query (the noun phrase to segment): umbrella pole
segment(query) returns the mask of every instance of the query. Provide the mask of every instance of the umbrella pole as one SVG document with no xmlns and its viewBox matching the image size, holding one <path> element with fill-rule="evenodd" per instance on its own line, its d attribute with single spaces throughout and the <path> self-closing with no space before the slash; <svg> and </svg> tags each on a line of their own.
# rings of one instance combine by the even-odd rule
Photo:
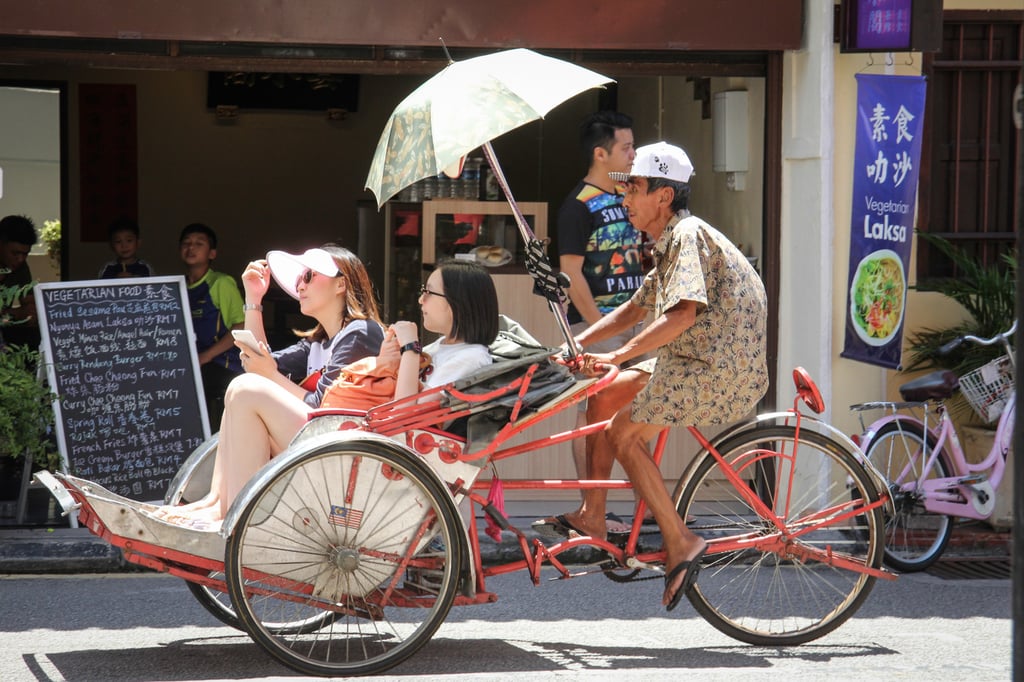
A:
<svg viewBox="0 0 1024 682">
<path fill-rule="evenodd" d="M 490 141 L 482 145 L 483 152 L 498 183 L 513 213 L 520 233 L 529 252 L 532 243 L 537 241 L 537 237 L 530 227 L 513 196 Z M 554 300 L 549 296 L 545 296 L 551 311 L 566 343 L 566 360 L 572 360 L 579 356 L 581 351 L 571 331 L 565 311 L 559 300 Z M 558 276 L 558 286 L 566 288 L 569 284 Z M 551 267 L 546 255 L 542 254 L 544 264 L 550 271 Z M 536 280 L 542 276 L 530 269 L 531 276 Z"/>
</svg>

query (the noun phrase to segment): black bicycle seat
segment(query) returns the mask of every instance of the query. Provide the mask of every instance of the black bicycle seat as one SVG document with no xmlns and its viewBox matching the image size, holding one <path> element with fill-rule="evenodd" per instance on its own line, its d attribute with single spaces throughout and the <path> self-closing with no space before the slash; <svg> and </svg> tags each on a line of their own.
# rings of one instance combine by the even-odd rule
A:
<svg viewBox="0 0 1024 682">
<path fill-rule="evenodd" d="M 926 375 L 902 385 L 899 390 L 904 400 L 910 402 L 917 402 L 929 400 L 944 400 L 950 398 L 960 385 L 956 374 L 948 370 L 941 370 Z"/>
</svg>

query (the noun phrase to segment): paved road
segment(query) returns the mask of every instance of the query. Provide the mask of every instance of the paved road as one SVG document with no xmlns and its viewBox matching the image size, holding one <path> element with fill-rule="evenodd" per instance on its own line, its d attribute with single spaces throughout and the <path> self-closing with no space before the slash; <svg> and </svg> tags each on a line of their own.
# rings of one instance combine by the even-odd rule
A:
<svg viewBox="0 0 1024 682">
<path fill-rule="evenodd" d="M 697 675 L 703 680 L 738 680 L 775 673 L 789 680 L 968 680 L 978 682 L 1011 678 L 1011 581 L 1003 579 L 947 580 L 924 574 L 904 576 L 894 583 L 879 583 L 856 617 L 822 640 L 790 649 L 759 648 L 737 643 L 709 627 L 685 601 L 671 618 L 658 605 L 660 584 L 657 580 L 619 586 L 599 576 L 532 585 L 523 574 L 512 574 L 488 582 L 501 599 L 497 604 L 456 608 L 429 644 L 382 679 L 440 679 L 513 680 L 536 674 L 555 679 L 673 680 Z M 303 679 L 269 659 L 248 637 L 218 623 L 208 616 L 177 579 L 149 574 L 102 574 L 67 576 L 0 576 L 0 680 L 11 682 L 48 680 L 98 681 Z"/>
</svg>

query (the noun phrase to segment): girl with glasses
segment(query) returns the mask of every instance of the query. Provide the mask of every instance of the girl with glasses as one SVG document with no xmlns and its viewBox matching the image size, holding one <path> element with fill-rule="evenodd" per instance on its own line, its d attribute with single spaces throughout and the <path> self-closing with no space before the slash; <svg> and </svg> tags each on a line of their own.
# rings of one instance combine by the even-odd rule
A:
<svg viewBox="0 0 1024 682">
<path fill-rule="evenodd" d="M 496 338 L 498 330 L 498 302 L 493 282 L 483 266 L 465 261 L 449 261 L 430 274 L 419 300 L 425 329 L 443 336 L 421 350 L 417 325 L 407 321 L 396 322 L 387 331 L 379 354 L 373 364 L 377 371 L 388 371 L 394 378 L 394 400 L 419 393 L 423 386 L 436 387 L 459 379 L 492 362 L 488 346 Z M 283 451 L 308 419 L 313 408 L 304 402 L 295 399 L 282 387 L 261 377 L 243 376 L 234 381 L 229 389 L 210 493 L 197 502 L 177 507 L 161 507 L 153 514 L 166 521 L 206 530 L 216 530 L 225 516 L 230 504 L 252 476 L 273 457 Z M 430 363 L 421 371 L 422 354 L 429 355 Z M 320 277 L 312 275 L 310 285 Z"/>
</svg>

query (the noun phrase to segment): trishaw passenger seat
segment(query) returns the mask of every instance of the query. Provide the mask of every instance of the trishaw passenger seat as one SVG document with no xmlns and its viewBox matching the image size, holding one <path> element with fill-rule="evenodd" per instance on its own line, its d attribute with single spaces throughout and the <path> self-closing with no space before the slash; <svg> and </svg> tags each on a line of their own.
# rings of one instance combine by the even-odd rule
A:
<svg viewBox="0 0 1024 682">
<path fill-rule="evenodd" d="M 451 393 L 447 393 L 442 400 L 454 409 L 470 409 L 472 414 L 454 421 L 446 430 L 458 436 L 463 426 L 457 422 L 465 422 L 465 433 L 468 451 L 473 452 L 491 442 L 496 434 L 507 422 L 516 403 L 520 401 L 519 387 L 512 385 L 525 376 L 531 366 L 538 365 L 522 398 L 520 417 L 530 413 L 532 408 L 545 404 L 551 399 L 574 385 L 576 380 L 569 368 L 554 361 L 551 356 L 554 350 L 545 349 L 538 353 L 511 360 L 503 360 L 476 372 L 454 384 Z M 488 400 L 482 397 L 491 393 L 498 393 Z M 472 396 L 481 396 L 478 402 Z M 511 386 L 510 390 L 500 390 Z M 465 400 L 459 395 L 466 395 Z"/>
<path fill-rule="evenodd" d="M 540 405 L 573 384 L 574 380 L 569 369 L 550 360 L 558 349 L 545 346 L 516 321 L 504 315 L 499 315 L 499 333 L 489 347 L 494 363 L 455 383 L 454 388 L 465 393 L 479 395 L 499 390 L 523 376 L 530 366 L 536 363 L 540 365 L 523 400 L 523 408 L 528 411 L 530 407 Z M 468 451 L 473 451 L 492 441 L 497 431 L 505 424 L 518 397 L 516 392 L 510 392 L 490 401 L 485 401 L 473 406 L 474 414 L 453 421 L 445 430 L 457 436 L 466 438 Z M 449 404 L 456 405 L 456 399 L 448 395 Z"/>
</svg>

